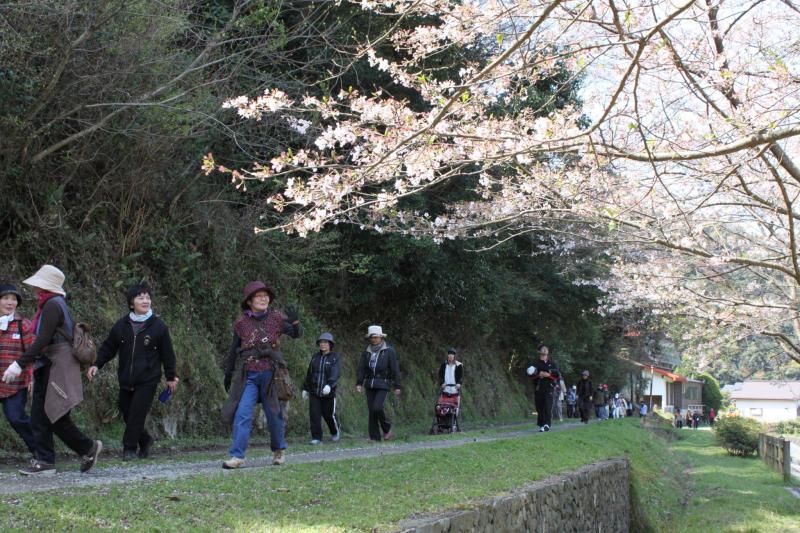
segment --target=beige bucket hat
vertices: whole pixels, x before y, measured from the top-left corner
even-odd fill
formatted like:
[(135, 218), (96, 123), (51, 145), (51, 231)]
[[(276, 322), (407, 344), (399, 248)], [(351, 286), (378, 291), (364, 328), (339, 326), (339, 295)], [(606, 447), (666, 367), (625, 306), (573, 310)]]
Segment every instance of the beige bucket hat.
[(46, 264), (41, 267), (34, 275), (24, 280), (23, 283), (31, 286), (65, 296), (67, 296), (63, 288), (63, 284), (65, 280), (65, 276), (61, 270), (51, 265)]
[(383, 333), (381, 326), (377, 325), (372, 325), (368, 327), (367, 335), (366, 333), (365, 338), (369, 338), (374, 336), (378, 336), (384, 338), (388, 335)]

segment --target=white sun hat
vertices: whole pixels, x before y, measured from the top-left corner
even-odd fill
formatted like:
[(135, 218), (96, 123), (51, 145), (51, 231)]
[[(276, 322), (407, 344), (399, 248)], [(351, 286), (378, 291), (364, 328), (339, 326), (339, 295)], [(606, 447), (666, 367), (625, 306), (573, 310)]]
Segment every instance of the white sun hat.
[(63, 288), (63, 284), (65, 280), (65, 276), (61, 270), (51, 265), (46, 264), (41, 267), (34, 275), (23, 281), (23, 283), (31, 286), (65, 296), (67, 296)]
[(383, 333), (381, 326), (377, 325), (371, 325), (368, 328), (367, 335), (364, 337), (369, 338), (374, 336), (378, 336), (384, 338), (388, 335)]

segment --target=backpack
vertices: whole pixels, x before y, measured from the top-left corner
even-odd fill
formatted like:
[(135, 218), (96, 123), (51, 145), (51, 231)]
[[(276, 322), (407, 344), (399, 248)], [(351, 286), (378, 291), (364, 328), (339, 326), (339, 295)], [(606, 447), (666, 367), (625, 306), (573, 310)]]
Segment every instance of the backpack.
[[(87, 324), (80, 322), (74, 322), (63, 298), (55, 298), (64, 313), (65, 319), (64, 325), (57, 330), (71, 343), (73, 356), (80, 362), (82, 368), (87, 369), (95, 363), (97, 354), (97, 349), (95, 344), (90, 335), (91, 331)], [(68, 324), (72, 324), (72, 331), (70, 336), (68, 330)]]

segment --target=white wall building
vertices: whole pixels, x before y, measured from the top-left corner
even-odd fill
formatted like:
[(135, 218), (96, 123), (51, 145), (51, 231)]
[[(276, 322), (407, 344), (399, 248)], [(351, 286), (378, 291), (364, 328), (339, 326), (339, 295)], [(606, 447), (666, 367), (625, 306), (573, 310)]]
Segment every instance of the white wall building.
[(722, 388), (723, 393), (728, 393), (738, 412), (741, 416), (753, 418), (761, 422), (777, 422), (794, 419), (800, 416), (800, 381), (784, 381), (750, 380), (727, 385)]

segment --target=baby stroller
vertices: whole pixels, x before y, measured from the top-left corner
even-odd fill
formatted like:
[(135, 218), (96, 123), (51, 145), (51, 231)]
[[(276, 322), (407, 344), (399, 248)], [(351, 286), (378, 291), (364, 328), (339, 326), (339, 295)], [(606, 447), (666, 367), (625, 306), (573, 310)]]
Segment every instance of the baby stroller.
[(439, 396), (435, 405), (434, 412), (434, 420), (429, 434), (435, 435), (442, 433), (454, 433), (461, 430), (459, 420), (461, 395), (459, 391), (452, 393), (442, 391)]

